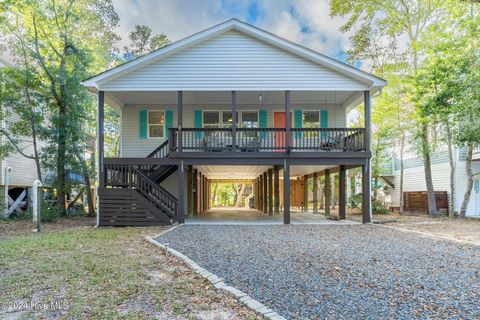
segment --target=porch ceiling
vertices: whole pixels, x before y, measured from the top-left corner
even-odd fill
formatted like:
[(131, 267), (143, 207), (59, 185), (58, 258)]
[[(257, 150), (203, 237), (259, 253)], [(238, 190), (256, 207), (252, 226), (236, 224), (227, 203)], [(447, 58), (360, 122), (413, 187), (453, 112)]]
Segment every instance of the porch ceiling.
[[(218, 165), (200, 165), (194, 167), (197, 169), (209, 179), (222, 180), (230, 180), (228, 179), (237, 180), (241, 179), (244, 180), (252, 180), (256, 178), (272, 167), (270, 166), (258, 165), (252, 166), (243, 165), (245, 166), (238, 165), (234, 166), (224, 165), (226, 166)], [(338, 167), (334, 165), (305, 165), (301, 166), (290, 166), (290, 174), (291, 178), (295, 178), (329, 169)], [(282, 179), (283, 174), (279, 177)]]
[[(119, 108), (129, 104), (177, 104), (177, 92), (173, 91), (163, 92), (148, 91), (144, 92), (136, 91), (118, 91), (114, 92), (106, 92), (107, 101)], [(362, 92), (348, 91), (291, 91), (291, 104), (299, 103), (310, 104), (308, 103), (329, 104), (339, 104), (347, 106), (349, 102), (362, 95)], [(255, 104), (264, 105), (273, 104), (284, 105), (284, 91), (239, 91), (237, 94), (237, 103), (240, 107), (243, 104)], [(207, 103), (214, 104), (231, 104), (231, 91), (185, 91), (183, 95), (183, 104), (203, 104)], [(261, 101), (258, 100), (261, 95)]]
[(267, 166), (231, 166), (209, 165), (201, 165), (196, 167), (202, 174), (206, 175), (208, 179), (241, 179), (252, 180), (256, 178), (270, 168), (272, 167)]

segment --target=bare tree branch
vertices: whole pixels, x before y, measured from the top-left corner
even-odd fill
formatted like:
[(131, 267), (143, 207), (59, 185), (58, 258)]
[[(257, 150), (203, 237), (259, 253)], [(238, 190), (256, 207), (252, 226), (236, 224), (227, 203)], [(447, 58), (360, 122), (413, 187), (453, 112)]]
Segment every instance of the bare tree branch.
[(35, 157), (30, 155), (25, 154), (21, 148), (18, 145), (17, 141), (11, 137), (9, 133), (4, 129), (0, 129), (0, 133), (4, 134), (10, 142), (21, 155), (29, 159), (31, 159), (35, 160)]

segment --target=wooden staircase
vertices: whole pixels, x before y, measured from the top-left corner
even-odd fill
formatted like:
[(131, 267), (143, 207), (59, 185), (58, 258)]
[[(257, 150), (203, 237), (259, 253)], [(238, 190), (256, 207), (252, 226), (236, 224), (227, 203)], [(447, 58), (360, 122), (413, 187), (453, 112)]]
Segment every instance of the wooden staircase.
[[(100, 203), (100, 208), (99, 225), (104, 226), (140, 226), (173, 224), (177, 221), (178, 213), (178, 199), (159, 184), (163, 181), (177, 170), (177, 165), (142, 165), (110, 164), (105, 166), (105, 181), (106, 189), (99, 189)], [(146, 157), (151, 158), (167, 158), (169, 154), (168, 139)]]

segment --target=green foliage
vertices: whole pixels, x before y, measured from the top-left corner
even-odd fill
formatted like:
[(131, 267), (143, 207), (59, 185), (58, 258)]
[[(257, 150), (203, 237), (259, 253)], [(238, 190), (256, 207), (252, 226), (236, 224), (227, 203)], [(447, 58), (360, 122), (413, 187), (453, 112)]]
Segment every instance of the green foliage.
[(247, 185), (239, 183), (214, 183), (212, 187), (212, 202), (213, 206), (225, 207), (229, 207), (238, 206), (243, 207), (245, 204), (245, 200), (252, 192), (252, 186), (249, 184)]
[(105, 142), (105, 157), (119, 157), (120, 141), (120, 116), (119, 112), (109, 107), (105, 109), (105, 120), (104, 124)]
[(84, 204), (79, 204), (81, 205), (70, 207), (72, 208), (67, 209), (67, 216), (70, 217), (79, 217), (86, 216), (86, 211), (84, 206), (82, 205)]
[[(380, 176), (381, 163), (385, 154), (391, 154), (393, 150), (392, 145), (400, 145), (402, 153), (406, 141), (413, 145), (415, 150), (426, 159), (439, 146), (452, 141), (458, 145), (480, 145), (480, 122), (479, 87), (480, 75), (479, 50), (480, 6), (478, 1), (432, 0), (415, 0), (411, 1), (393, 0), (378, 1), (374, 0), (331, 0), (331, 15), (348, 18), (341, 30), (354, 32), (350, 39), (351, 47), (348, 53), (353, 64), (358, 59), (371, 68), (371, 71), (387, 79), (389, 83), (374, 103), (372, 119), (373, 126), (372, 139), (373, 158), (372, 165), (372, 175), (376, 182)], [(429, 161), (424, 161), (429, 200), (434, 199), (432, 178)], [(375, 200), (378, 200), (375, 189)]]
[(41, 218), (41, 222), (52, 222), (57, 221), (59, 217), (59, 213), (57, 209), (56, 208), (51, 206), (48, 202), (42, 201), (41, 208), (40, 216)]
[(236, 197), (236, 188), (235, 184), (225, 183), (218, 183), (216, 187), (216, 199), (214, 199), (214, 206), (221, 206), (225, 207), (229, 206), (233, 206), (235, 205)]
[(164, 46), (170, 43), (169, 39), (167, 37), (164, 33), (153, 35), (151, 28), (145, 25), (135, 25), (134, 29), (129, 35), (130, 43), (128, 47), (124, 47), (125, 54), (124, 52), (123, 58), (127, 61), (140, 56), (148, 53)]
[[(41, 119), (35, 119), (33, 123), (44, 122), (43, 139), (47, 144), (41, 155), (42, 163), (46, 169), (55, 172), (53, 184), (58, 190), (59, 203), (63, 204), (66, 193), (70, 187), (65, 178), (66, 170), (86, 173), (83, 151), (95, 133), (95, 99), (81, 86), (81, 81), (106, 68), (112, 60), (111, 53), (118, 38), (114, 32), (118, 19), (111, 1), (95, 0), (73, 1), (74, 0), (44, 1), (19, 0), (2, 2), (0, 13), (0, 32), (8, 45), (10, 52), (18, 53), (17, 60), (19, 67), (17, 71), (19, 75), (16, 79), (25, 92), (34, 92), (40, 96), (44, 110), (40, 113)], [(22, 113), (22, 120), (29, 122), (36, 113)], [(20, 122), (17, 126), (19, 133), (25, 133), (24, 127)], [(66, 214), (64, 206), (59, 204), (59, 213)], [(26, 79), (22, 82), (21, 75)]]
[[(41, 204), (40, 214), (41, 222), (43, 223), (54, 222), (58, 220), (60, 216), (58, 210), (54, 207), (52, 207), (50, 203), (47, 201), (42, 201)], [(27, 211), (26, 209), (22, 214), (19, 214), (11, 215), (10, 218), (16, 220), (32, 220), (33, 218), (32, 211), (30, 207)]]
[(363, 198), (361, 193), (359, 193), (350, 196), (347, 201), (347, 204), (348, 208), (353, 209), (360, 209), (362, 205), (362, 200)]
[(372, 210), (373, 214), (389, 214), (390, 212), (383, 201), (374, 199), (373, 201), (372, 199)]

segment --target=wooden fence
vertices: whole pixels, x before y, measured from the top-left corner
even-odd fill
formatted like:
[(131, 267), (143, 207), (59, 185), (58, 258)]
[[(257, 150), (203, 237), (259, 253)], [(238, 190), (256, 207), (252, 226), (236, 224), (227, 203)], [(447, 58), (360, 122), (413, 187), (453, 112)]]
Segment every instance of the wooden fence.
[[(427, 192), (423, 191), (416, 191), (414, 192), (404, 192), (403, 197), (404, 197), (403, 208), (404, 213), (413, 214), (428, 214), (428, 201)], [(447, 191), (435, 191), (435, 198), (437, 207), (437, 211), (442, 214), (448, 214), (448, 210), (449, 204)]]

